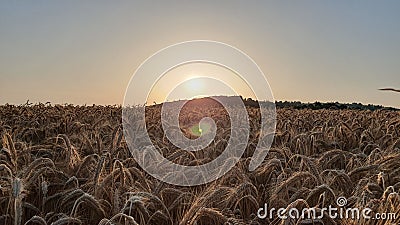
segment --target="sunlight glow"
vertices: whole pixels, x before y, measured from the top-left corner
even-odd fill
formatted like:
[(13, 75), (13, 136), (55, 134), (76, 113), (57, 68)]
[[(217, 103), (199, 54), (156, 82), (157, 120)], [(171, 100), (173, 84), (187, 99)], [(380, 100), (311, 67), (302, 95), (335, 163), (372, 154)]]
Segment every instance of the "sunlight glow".
[(196, 76), (189, 79), (184, 83), (185, 87), (188, 91), (204, 91), (205, 86), (201, 79), (196, 79), (200, 77)]
[(153, 87), (148, 96), (147, 100), (147, 104), (153, 104), (153, 102), (159, 103), (167, 101), (173, 101), (187, 99), (187, 100), (212, 96), (224, 95), (228, 96), (237, 95), (241, 95), (245, 97), (251, 97), (255, 99), (254, 93), (242, 79), (238, 75), (223, 67), (217, 65), (205, 63), (194, 63), (183, 65), (172, 70), (163, 75)]

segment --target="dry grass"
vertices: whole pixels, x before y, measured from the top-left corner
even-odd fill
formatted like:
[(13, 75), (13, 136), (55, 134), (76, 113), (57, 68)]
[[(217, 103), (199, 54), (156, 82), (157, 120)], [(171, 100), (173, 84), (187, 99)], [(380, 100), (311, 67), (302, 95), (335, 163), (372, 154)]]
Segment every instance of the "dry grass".
[[(0, 128), (2, 139), (0, 158), (0, 224), (103, 224), (159, 224), (174, 225), (231, 224), (400, 224), (400, 113), (391, 111), (309, 110), (279, 109), (276, 134), (273, 146), (263, 164), (252, 173), (247, 170), (258, 139), (260, 115), (258, 109), (248, 108), (251, 125), (250, 142), (243, 157), (237, 165), (223, 177), (209, 184), (195, 187), (177, 187), (159, 182), (144, 172), (131, 157), (122, 133), (121, 118), (121, 108), (108, 106), (51, 106), (41, 104), (32, 106), (0, 106)], [(153, 143), (173, 162), (188, 165), (197, 165), (210, 161), (222, 152), (229, 138), (230, 126), (225, 110), (217, 107), (212, 109), (194, 108), (181, 114), (182, 127), (189, 127), (205, 116), (213, 117), (217, 121), (218, 131), (216, 140), (203, 151), (189, 153), (176, 149), (166, 139), (159, 121), (160, 107), (153, 107), (148, 109), (147, 124)], [(319, 208), (329, 205), (336, 205), (336, 198), (344, 195), (349, 201), (348, 206), (371, 207), (377, 212), (389, 212), (398, 213), (395, 221), (375, 221), (331, 220), (327, 218), (318, 221), (302, 220), (258, 219), (256, 215), (257, 209), (266, 203), (270, 206), (287, 208), (308, 206)], [(184, 129), (188, 137), (193, 138), (188, 130)]]

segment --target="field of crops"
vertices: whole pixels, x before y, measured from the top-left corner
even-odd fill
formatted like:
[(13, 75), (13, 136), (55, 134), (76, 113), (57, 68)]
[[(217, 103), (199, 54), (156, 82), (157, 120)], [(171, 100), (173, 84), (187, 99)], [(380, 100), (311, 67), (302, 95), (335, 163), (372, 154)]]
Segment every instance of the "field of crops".
[[(251, 128), (250, 141), (240, 162), (222, 178), (208, 184), (194, 187), (179, 187), (163, 183), (147, 174), (133, 159), (124, 139), (121, 122), (121, 107), (111, 106), (38, 105), (0, 106), (0, 130), (2, 138), (0, 156), (0, 224), (20, 225), (25, 224), (128, 224), (153, 225), (250, 224), (400, 224), (400, 113), (393, 111), (343, 110), (277, 109), (277, 127), (274, 142), (267, 157), (259, 168), (251, 172), (247, 169), (258, 139), (259, 113), (256, 108), (248, 108)], [(229, 140), (230, 124), (224, 108), (209, 108), (193, 108), (181, 113), (182, 129), (189, 138), (196, 138), (190, 128), (205, 115), (215, 118), (218, 126), (217, 138), (203, 151), (191, 153), (174, 148), (165, 138), (159, 119), (160, 107), (148, 108), (146, 116), (151, 139), (164, 155), (177, 163), (188, 165), (202, 164), (220, 155)], [(313, 221), (306, 219), (257, 218), (257, 210), (266, 203), (270, 207), (295, 208), (337, 206), (338, 197), (345, 197), (347, 201), (346, 207), (370, 208), (379, 213), (397, 213), (397, 218), (390, 220), (375, 220), (333, 219), (327, 216)]]

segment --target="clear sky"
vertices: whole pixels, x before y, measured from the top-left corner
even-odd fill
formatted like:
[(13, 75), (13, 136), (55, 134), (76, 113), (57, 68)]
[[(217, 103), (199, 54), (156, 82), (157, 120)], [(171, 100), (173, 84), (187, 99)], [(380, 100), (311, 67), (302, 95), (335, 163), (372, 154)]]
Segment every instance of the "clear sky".
[(349, 1), (345, 0), (331, 1), (146, 1), (38, 1), (1, 1), (0, 6), (0, 104), (8, 103), (21, 104), (28, 99), (32, 102), (41, 102), (86, 104), (122, 104), (125, 89), (134, 71), (147, 57), (164, 47), (179, 42), (197, 39), (215, 40), (232, 45), (242, 50), (255, 60), (265, 74), (270, 84), (276, 100), (298, 100), (306, 102), (323, 101), (358, 102), (400, 107), (400, 94), (392, 92), (379, 92), (377, 88), (388, 87), (400, 88), (400, 1)]

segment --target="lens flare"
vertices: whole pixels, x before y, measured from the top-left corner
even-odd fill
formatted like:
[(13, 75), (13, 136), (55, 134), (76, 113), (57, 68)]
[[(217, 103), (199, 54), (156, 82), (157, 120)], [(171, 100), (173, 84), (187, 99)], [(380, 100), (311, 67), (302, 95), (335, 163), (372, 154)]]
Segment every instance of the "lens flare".
[(210, 132), (211, 126), (210, 124), (203, 122), (204, 123), (194, 125), (190, 127), (189, 131), (191, 136), (192, 135), (198, 137), (202, 135), (207, 134)]

